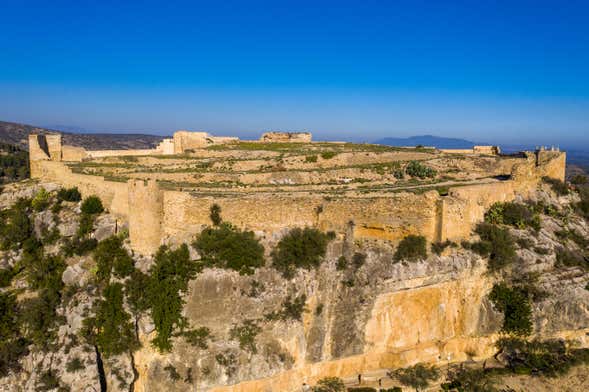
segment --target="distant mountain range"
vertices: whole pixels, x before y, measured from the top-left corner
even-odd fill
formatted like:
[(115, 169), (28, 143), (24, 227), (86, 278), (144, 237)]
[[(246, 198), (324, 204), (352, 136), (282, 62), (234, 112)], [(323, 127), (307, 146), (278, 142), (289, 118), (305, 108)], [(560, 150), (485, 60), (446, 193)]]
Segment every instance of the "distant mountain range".
[(94, 133), (90, 134), (66, 132), (23, 124), (0, 121), (0, 142), (14, 145), (26, 150), (28, 149), (28, 135), (31, 133), (52, 133), (57, 132), (62, 133), (64, 144), (84, 147), (89, 150), (114, 149), (146, 149), (153, 148), (162, 140), (161, 136), (141, 134), (126, 134)]

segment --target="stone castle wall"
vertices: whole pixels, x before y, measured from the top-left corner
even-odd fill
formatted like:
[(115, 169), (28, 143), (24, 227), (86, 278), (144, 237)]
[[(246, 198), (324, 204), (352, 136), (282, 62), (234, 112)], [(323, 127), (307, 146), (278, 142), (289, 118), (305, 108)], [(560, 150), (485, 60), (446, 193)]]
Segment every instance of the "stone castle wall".
[(263, 142), (272, 142), (276, 143), (285, 142), (308, 143), (312, 141), (312, 134), (308, 132), (266, 132), (261, 136), (260, 141)]
[(205, 132), (178, 131), (174, 133), (173, 141), (174, 147), (174, 153), (179, 154), (183, 153), (188, 150), (204, 148), (211, 145), (227, 143), (240, 140), (236, 137), (221, 137), (213, 136)]
[(497, 146), (474, 146), (470, 149), (441, 149), (440, 151), (448, 153), (461, 154), (468, 154), (491, 155), (496, 155), (500, 154), (500, 148)]
[(312, 226), (342, 234), (352, 229), (355, 239), (378, 239), (396, 242), (410, 234), (424, 235), (430, 242), (448, 239), (456, 241), (469, 237), (473, 226), (483, 219), (485, 210), (495, 202), (512, 200), (518, 195), (526, 196), (546, 176), (563, 180), (566, 158), (564, 153), (549, 151), (530, 153), (513, 167), (513, 174), (510, 180), (450, 188), (448, 196), (440, 196), (435, 190), (419, 194), (406, 192), (394, 193), (386, 197), (364, 198), (328, 198), (310, 195), (304, 196), (275, 195), (268, 197), (249, 195), (215, 198), (198, 196), (185, 192), (161, 190), (155, 181), (144, 182), (135, 180), (124, 182), (107, 181), (103, 177), (74, 173), (60, 160), (80, 156), (80, 149), (60, 145), (62, 139), (55, 137), (44, 140), (33, 135), (30, 139), (32, 177), (59, 183), (67, 187), (77, 186), (84, 196), (95, 194), (101, 198), (108, 210), (129, 223), (132, 247), (141, 254), (154, 253), (162, 243), (190, 240), (205, 226), (210, 224), (209, 211), (213, 202), (221, 206), (223, 219), (243, 228), (256, 231), (258, 235), (274, 238), (290, 227)]
[(129, 231), (130, 239), (134, 249), (141, 254), (149, 254), (154, 252), (161, 242), (162, 237), (163, 201), (163, 194), (160, 190), (155, 180), (146, 181), (140, 180), (130, 180), (127, 184), (128, 189), (129, 219)]

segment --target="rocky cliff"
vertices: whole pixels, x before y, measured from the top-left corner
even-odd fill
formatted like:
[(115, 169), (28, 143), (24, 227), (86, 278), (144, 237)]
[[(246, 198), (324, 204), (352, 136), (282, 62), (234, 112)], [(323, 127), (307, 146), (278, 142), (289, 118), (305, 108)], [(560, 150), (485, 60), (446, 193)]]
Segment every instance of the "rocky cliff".
[[(87, 213), (81, 201), (69, 201), (55, 185), (30, 182), (8, 185), (0, 196), (3, 227), (14, 227), (17, 211), (26, 212), (30, 229), (16, 239), (3, 230), (2, 273), (2, 302), (11, 304), (4, 315), (16, 314), (13, 321), (3, 324), (0, 362), (3, 379), (1, 391), (63, 390), (80, 391), (299, 391), (303, 383), (314, 385), (321, 377), (336, 376), (352, 385), (358, 374), (387, 380), (388, 385), (401, 385), (386, 376), (386, 371), (425, 362), (441, 367), (468, 361), (481, 363), (497, 353), (496, 341), (515, 332), (506, 327), (508, 315), (490, 295), (501, 283), (526, 293), (531, 323), (525, 335), (529, 339), (564, 339), (581, 347), (589, 347), (589, 294), (586, 256), (589, 230), (577, 192), (557, 195), (549, 184), (541, 185), (532, 200), (517, 200), (535, 215), (513, 223), (509, 213), (502, 212), (504, 221), (493, 223), (507, 232), (515, 253), (497, 268), (499, 250), (481, 251), (486, 233), (473, 233), (471, 240), (462, 244), (443, 244), (423, 257), (404, 256), (386, 241), (355, 240), (348, 235), (330, 239), (316, 266), (295, 269), (289, 275), (271, 265), (285, 232), (268, 239), (252, 234), (263, 246), (265, 265), (248, 271), (205, 258), (205, 246), (167, 251), (155, 257), (134, 257), (126, 273), (124, 261), (130, 252), (125, 227), (106, 211)], [(140, 312), (129, 281), (145, 279), (145, 293), (170, 288), (159, 283), (173, 278), (175, 290), (164, 294), (164, 306), (154, 303), (153, 292)], [(52, 306), (43, 317), (31, 315), (31, 299), (48, 297), (48, 291), (53, 289), (59, 299)], [(57, 273), (62, 282), (48, 285), (35, 272), (39, 268), (47, 277)], [(177, 259), (195, 267), (186, 273), (184, 289)], [(180, 317), (167, 326), (163, 313), (179, 310)], [(170, 347), (162, 350), (158, 340), (168, 327)], [(111, 347), (103, 338), (114, 329), (113, 340), (125, 347)], [(101, 246), (113, 238), (123, 239), (121, 248)], [(108, 294), (123, 286), (124, 299)], [(113, 266), (104, 277), (104, 260), (110, 260)], [(51, 270), (52, 256), (64, 263)], [(298, 252), (303, 258), (306, 244), (299, 244)], [(40, 249), (32, 254), (32, 238)], [(92, 216), (89, 229), (85, 221), (83, 216)], [(110, 316), (100, 324), (102, 312)], [(105, 249), (118, 256), (105, 256)], [(21, 342), (20, 350), (14, 349), (15, 342)], [(44, 262), (36, 264), (31, 254)], [(13, 294), (14, 304), (5, 298)], [(160, 266), (173, 266), (173, 272)], [(131, 329), (127, 340), (121, 339)]]

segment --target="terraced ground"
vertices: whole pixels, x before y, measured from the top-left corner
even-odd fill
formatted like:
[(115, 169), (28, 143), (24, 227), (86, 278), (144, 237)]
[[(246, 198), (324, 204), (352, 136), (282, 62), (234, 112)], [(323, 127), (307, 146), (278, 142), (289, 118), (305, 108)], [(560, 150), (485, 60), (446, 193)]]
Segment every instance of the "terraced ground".
[(182, 190), (199, 194), (219, 196), (248, 193), (320, 193), (328, 195), (344, 195), (348, 197), (372, 197), (400, 191), (422, 192), (426, 190), (437, 189), (442, 193), (450, 186), (480, 182), (498, 181), (498, 177), (509, 175), (513, 167), (521, 158), (513, 157), (470, 155), (444, 153), (431, 148), (399, 148), (379, 145), (325, 142), (301, 143), (267, 143), (243, 141), (214, 146), (180, 155), (125, 156), (100, 158), (69, 165), (74, 172), (102, 176), (110, 180), (125, 181), (131, 178), (144, 179), (157, 179), (164, 188)]

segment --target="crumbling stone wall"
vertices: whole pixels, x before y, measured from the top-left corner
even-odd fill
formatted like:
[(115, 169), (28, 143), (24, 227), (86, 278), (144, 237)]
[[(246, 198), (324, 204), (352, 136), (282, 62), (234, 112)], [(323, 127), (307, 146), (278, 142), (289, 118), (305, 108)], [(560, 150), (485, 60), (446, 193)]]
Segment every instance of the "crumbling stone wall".
[[(195, 196), (185, 192), (161, 190), (155, 180), (147, 182), (131, 180), (127, 183), (108, 181), (101, 177), (74, 173), (60, 161), (65, 157), (72, 159), (83, 154), (80, 150), (68, 147), (62, 150), (60, 134), (41, 138), (31, 134), (30, 140), (32, 177), (59, 183), (68, 187), (77, 186), (84, 195), (97, 194), (111, 212), (130, 223), (130, 235), (133, 248), (141, 253), (153, 253), (161, 243), (189, 240), (206, 225), (210, 224), (209, 209), (214, 202), (221, 206), (224, 219), (240, 227), (256, 231), (260, 235), (272, 237), (284, 232), (285, 228), (299, 226), (314, 226), (326, 231), (332, 230), (343, 235), (351, 227), (354, 238), (380, 239), (396, 242), (410, 234), (424, 235), (431, 242), (449, 239), (457, 241), (469, 236), (473, 226), (482, 220), (486, 209), (495, 202), (512, 200), (518, 195), (526, 195), (535, 188), (544, 176), (563, 180), (567, 155), (556, 151), (540, 151), (529, 154), (513, 167), (512, 179), (451, 188), (447, 196), (441, 196), (435, 191), (418, 194), (406, 192), (377, 197), (324, 197), (312, 195), (295, 196), (284, 194), (265, 196), (248, 194), (218, 198)], [(183, 143), (198, 140), (198, 136), (194, 139), (184, 139), (179, 146), (189, 146)], [(117, 155), (128, 155), (130, 151), (116, 151)], [(181, 140), (182, 132), (176, 132)]]
[(448, 153), (461, 154), (471, 154), (492, 155), (499, 155), (501, 151), (498, 146), (479, 146), (475, 145), (472, 149), (441, 149), (440, 151)]
[(237, 137), (219, 137), (210, 135), (209, 133), (204, 132), (176, 131), (173, 136), (174, 146), (174, 154), (180, 154), (186, 152), (187, 150), (204, 148), (210, 145), (227, 143), (239, 140)]
[(265, 142), (289, 142), (308, 143), (312, 141), (312, 134), (308, 132), (266, 132), (261, 136), (260, 141)]

